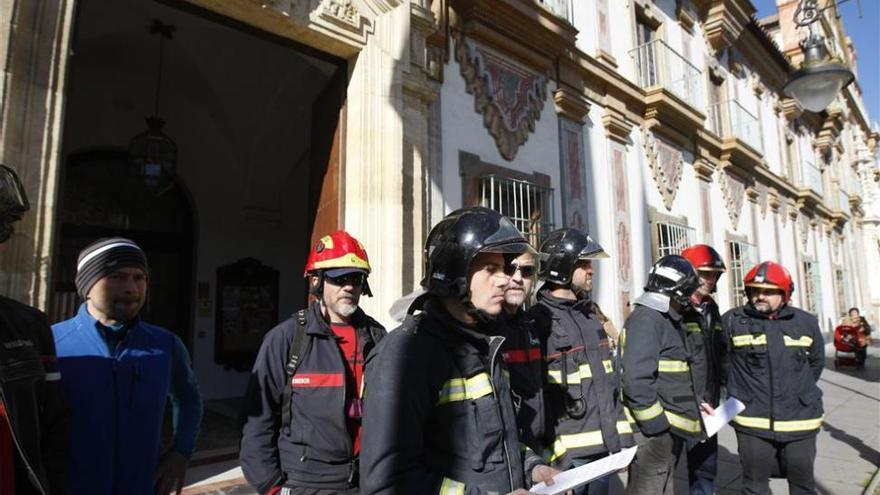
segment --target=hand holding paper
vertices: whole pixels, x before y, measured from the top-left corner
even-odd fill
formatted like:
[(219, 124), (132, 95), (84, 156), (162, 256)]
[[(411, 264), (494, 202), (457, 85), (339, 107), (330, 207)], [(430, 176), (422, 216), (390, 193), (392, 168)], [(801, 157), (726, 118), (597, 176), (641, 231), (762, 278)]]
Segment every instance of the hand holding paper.
[(706, 430), (707, 436), (710, 437), (716, 434), (738, 414), (745, 409), (745, 404), (733, 397), (729, 397), (722, 405), (715, 409), (713, 413), (708, 415), (703, 414), (703, 420)]
[(558, 495), (588, 483), (596, 479), (624, 468), (631, 463), (638, 447), (631, 447), (609, 456), (600, 459), (579, 467), (568, 470), (558, 474), (553, 478), (554, 483), (551, 487), (542, 482), (531, 488), (531, 493), (550, 495)]

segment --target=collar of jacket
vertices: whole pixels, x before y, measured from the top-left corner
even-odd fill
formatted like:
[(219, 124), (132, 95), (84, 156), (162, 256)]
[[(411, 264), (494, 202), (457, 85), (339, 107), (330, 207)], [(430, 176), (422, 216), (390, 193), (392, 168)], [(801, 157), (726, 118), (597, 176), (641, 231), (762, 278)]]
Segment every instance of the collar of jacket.
[[(306, 333), (315, 336), (325, 336), (330, 337), (335, 335), (332, 330), (329, 323), (325, 318), (321, 310), (321, 304), (317, 301), (313, 301), (309, 306), (308, 311)], [(358, 330), (369, 329), (369, 319), (364, 311), (359, 306), (351, 318), (349, 324)]]
[(580, 311), (586, 314), (591, 314), (592, 302), (593, 301), (577, 299), (567, 299), (556, 297), (551, 294), (551, 289), (547, 288), (542, 288), (537, 295), (537, 299), (548, 306), (557, 309), (568, 311)]
[[(103, 338), (103, 331), (110, 328), (101, 323), (95, 318), (91, 314), (88, 310), (87, 306), (88, 302), (83, 302), (80, 306), (76, 316), (75, 316), (78, 326), (83, 327), (94, 328)], [(137, 327), (141, 321), (141, 319), (139, 315), (134, 318), (125, 324), (124, 332), (128, 332)]]
[(794, 312), (788, 304), (786, 304), (775, 313), (767, 314), (756, 310), (751, 303), (749, 303), (743, 306), (743, 311), (747, 316), (758, 319), (772, 320), (789, 319), (794, 316)]
[(469, 326), (453, 317), (438, 298), (432, 297), (425, 302), (424, 307), (423, 317), (432, 319), (437, 324), (426, 326), (429, 332), (444, 340), (455, 341), (465, 341), (481, 348), (489, 346), (490, 336), (497, 333), (494, 325), (477, 324), (473, 326)]

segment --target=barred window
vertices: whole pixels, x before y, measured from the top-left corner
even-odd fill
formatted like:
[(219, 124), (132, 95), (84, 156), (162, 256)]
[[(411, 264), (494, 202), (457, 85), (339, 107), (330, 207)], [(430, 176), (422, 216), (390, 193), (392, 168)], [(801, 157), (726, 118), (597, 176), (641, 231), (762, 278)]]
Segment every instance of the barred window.
[(511, 220), (533, 246), (538, 246), (545, 236), (555, 229), (553, 189), (525, 180), (515, 179), (492, 174), (481, 177), (480, 182), (480, 197), (479, 204), (497, 211)]
[(757, 263), (757, 248), (755, 245), (742, 241), (729, 240), (728, 243), (728, 278), (730, 286), (730, 303), (731, 307), (736, 307), (745, 303), (744, 278), (747, 271)]
[(805, 308), (809, 313), (818, 314), (822, 304), (821, 281), (818, 262), (810, 261), (803, 261), (804, 283), (804, 298)]
[(652, 240), (654, 261), (664, 256), (672, 254), (680, 254), (683, 249), (695, 243), (695, 229), (685, 224), (667, 221), (658, 221), (656, 220), (651, 222), (652, 226)]

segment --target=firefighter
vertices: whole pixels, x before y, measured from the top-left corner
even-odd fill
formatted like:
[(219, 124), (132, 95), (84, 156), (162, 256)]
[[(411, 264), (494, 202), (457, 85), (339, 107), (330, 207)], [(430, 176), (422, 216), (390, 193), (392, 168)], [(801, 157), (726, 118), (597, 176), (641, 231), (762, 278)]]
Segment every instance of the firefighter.
[(703, 440), (704, 429), (701, 417), (701, 407), (697, 401), (690, 363), (692, 359), (682, 320), (682, 313), (690, 303), (690, 297), (700, 284), (697, 273), (686, 259), (677, 255), (668, 255), (659, 259), (650, 269), (644, 293), (635, 301), (635, 308), (625, 323), (621, 338), (621, 351), (623, 398), (644, 437), (639, 443), (639, 449), (630, 470), (627, 493), (643, 495), (671, 494), (673, 489), (673, 475), (684, 441), (690, 439)]
[[(691, 365), (698, 400), (714, 408), (718, 406), (720, 398), (721, 374), (721, 363), (723, 358), (724, 338), (719, 309), (712, 295), (721, 276), (726, 271), (726, 267), (719, 253), (709, 245), (697, 244), (684, 249), (681, 253), (696, 269), (701, 284), (691, 297), (691, 303), (683, 312), (683, 321), (693, 359)], [(686, 446), (689, 485), (691, 495), (712, 495), (714, 491), (714, 479), (717, 473), (717, 458), (718, 444), (717, 436), (713, 436), (702, 442), (689, 439)]]
[[(62, 383), (53, 336), (45, 314), (36, 309), (9, 298), (0, 296), (0, 495), (66, 495), (69, 456), (68, 413), (63, 397)], [(0, 164), (0, 252), (14, 233), (14, 226), (29, 209), (29, 203), (24, 189), (18, 177), (11, 168)]]
[(500, 350), (510, 374), (510, 382), (521, 448), (525, 454), (525, 472), (530, 472), (532, 467), (545, 463), (540, 455), (546, 446), (546, 420), (544, 394), (544, 377), (545, 369), (539, 337), (535, 331), (534, 322), (524, 308), (530, 298), (534, 287), (538, 268), (538, 260), (534, 251), (530, 249), (506, 265), (505, 270), (510, 279), (504, 291), (503, 311), (499, 318), (498, 334), (505, 337)]
[[(608, 258), (602, 247), (582, 231), (572, 228), (563, 228), (550, 233), (540, 248), (542, 260), (540, 276), (545, 282), (537, 296), (537, 303), (530, 311), (543, 341), (547, 364), (546, 384), (549, 412), (553, 422), (552, 439), (544, 456), (556, 467), (563, 469), (579, 466), (634, 445), (633, 432), (619, 398), (619, 378), (614, 369), (609, 337), (595, 312), (592, 298), (593, 260)], [(580, 488), (578, 494), (604, 495), (608, 493), (610, 476), (606, 476)]]
[(511, 278), (505, 271), (510, 261), (530, 248), (512, 222), (488, 208), (472, 207), (453, 211), (430, 231), (425, 248), (426, 267), (422, 286), (427, 292), (413, 302), (409, 314), (401, 327), (390, 333), (367, 360), (366, 378), (362, 492), (366, 494), (469, 494), (512, 493), (525, 494), (526, 474), (534, 481), (551, 481), (552, 469), (540, 464), (527, 473), (519, 447), (514, 408), (500, 348), (505, 338), (497, 335), (496, 320), (503, 310), (504, 290)]
[(790, 274), (781, 264), (765, 260), (749, 270), (744, 279), (748, 304), (730, 310), (722, 316), (728, 350), (728, 366), (727, 387), (729, 395), (742, 401), (747, 407), (733, 420), (743, 475), (743, 494), (769, 494), (769, 479), (771, 472), (777, 470), (787, 478), (791, 495), (816, 494), (813, 471), (816, 449), (816, 440), (823, 418), (822, 393), (817, 384), (824, 365), (824, 342), (816, 317), (791, 305), (790, 300), (794, 287)]
[(320, 238), (310, 252), (304, 272), (313, 300), (307, 308), (299, 311), (266, 334), (254, 365), (245, 404), (240, 460), (243, 472), (249, 483), (261, 494), (358, 494), (361, 439), (363, 362), (386, 333), (381, 325), (364, 313), (358, 306), (361, 295), (371, 295), (368, 280), (371, 269), (366, 251), (360, 242), (345, 231), (338, 231)]

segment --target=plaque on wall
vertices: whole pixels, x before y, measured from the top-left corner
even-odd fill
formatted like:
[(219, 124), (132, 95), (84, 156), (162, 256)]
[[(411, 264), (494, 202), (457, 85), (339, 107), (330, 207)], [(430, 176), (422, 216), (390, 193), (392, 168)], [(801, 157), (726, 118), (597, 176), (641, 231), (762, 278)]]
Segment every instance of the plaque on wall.
[(251, 257), (217, 268), (214, 359), (217, 364), (240, 371), (248, 371), (252, 368), (264, 334), (278, 323), (279, 272)]

